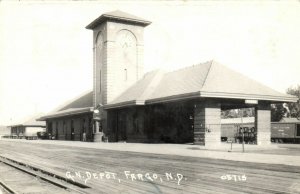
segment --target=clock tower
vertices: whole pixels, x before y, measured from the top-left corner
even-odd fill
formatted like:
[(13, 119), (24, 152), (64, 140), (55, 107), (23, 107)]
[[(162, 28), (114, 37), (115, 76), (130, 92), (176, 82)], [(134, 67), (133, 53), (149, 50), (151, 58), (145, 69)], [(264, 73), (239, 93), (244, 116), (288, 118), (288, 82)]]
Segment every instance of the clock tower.
[(102, 107), (113, 100), (143, 76), (143, 37), (144, 27), (152, 23), (143, 19), (121, 11), (114, 11), (101, 15), (85, 28), (93, 30), (93, 51), (94, 55), (93, 76), (93, 106), (99, 109), (99, 118), (96, 125), (95, 141), (99, 141), (100, 137), (105, 130), (107, 125), (107, 113)]

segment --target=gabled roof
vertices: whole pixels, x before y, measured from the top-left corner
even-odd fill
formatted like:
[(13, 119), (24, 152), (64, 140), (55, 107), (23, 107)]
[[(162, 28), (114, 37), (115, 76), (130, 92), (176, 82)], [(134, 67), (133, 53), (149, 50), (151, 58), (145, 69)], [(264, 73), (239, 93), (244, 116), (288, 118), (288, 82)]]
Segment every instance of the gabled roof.
[(36, 120), (41, 121), (43, 121), (50, 118), (55, 118), (65, 116), (80, 114), (91, 112), (93, 111), (93, 92), (91, 91), (89, 91), (74, 99), (64, 104), (55, 110), (46, 115), (42, 116)]
[(211, 61), (211, 67), (206, 79), (204, 86), (201, 89), (201, 96), (204, 97), (236, 98), (243, 99), (269, 100), (270, 101), (296, 101), (298, 99), (293, 96), (281, 93), (270, 88), (248, 77), (214, 61)]
[(130, 105), (144, 104), (149, 95), (151, 95), (157, 87), (157, 86), (160, 82), (165, 72), (158, 70), (147, 73), (147, 74), (144, 75), (143, 79), (139, 80), (134, 86), (129, 88), (128, 90), (118, 97), (111, 103), (117, 106), (122, 106), (123, 104), (127, 106), (127, 105), (132, 104)]
[[(263, 100), (279, 102), (296, 102), (297, 98), (296, 97), (278, 92), (264, 85), (222, 65), (214, 61), (210, 61), (205, 63), (193, 66), (167, 73), (160, 73), (158, 76), (159, 71), (151, 72), (145, 75), (143, 79), (139, 81), (131, 87), (110, 103), (104, 106), (107, 108), (113, 108), (131, 105), (139, 105), (180, 100), (188, 98), (197, 98), (201, 97), (218, 98), (248, 99)], [(153, 87), (147, 87), (151, 85)]]
[(93, 91), (89, 91), (85, 93), (66, 103), (59, 108), (58, 111), (61, 111), (72, 108), (78, 108), (89, 107), (93, 107)]
[(115, 20), (124, 21), (129, 23), (133, 23), (137, 25), (146, 26), (150, 24), (151, 24), (151, 22), (139, 17), (123, 12), (119, 10), (114, 10), (116, 11), (108, 12), (103, 14), (88, 25), (85, 27), (88, 29), (93, 29), (102, 23), (108, 20)]
[(40, 127), (45, 127), (46, 125), (47, 124), (43, 121), (37, 121), (36, 118), (37, 118), (41, 115), (36, 115), (38, 116), (33, 117), (26, 121), (22, 123), (11, 125), (11, 127), (21, 126), (25, 126)]

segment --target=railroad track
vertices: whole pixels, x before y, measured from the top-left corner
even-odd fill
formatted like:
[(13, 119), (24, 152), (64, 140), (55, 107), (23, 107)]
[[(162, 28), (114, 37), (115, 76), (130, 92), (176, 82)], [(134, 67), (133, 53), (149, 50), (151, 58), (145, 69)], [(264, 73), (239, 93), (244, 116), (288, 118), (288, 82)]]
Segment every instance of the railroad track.
[(0, 157), (0, 193), (9, 193), (13, 194), (26, 193), (55, 193), (59, 194), (72, 193), (77, 193), (82, 194), (91, 192), (89, 187), (83, 184), (76, 182), (72, 181), (68, 179), (36, 167), (28, 165), (19, 161), (14, 160), (1, 156)]
[[(107, 150), (85, 148), (54, 145), (39, 145), (24, 143), (20, 143), (15, 147), (15, 143), (0, 141), (0, 155), (25, 163), (48, 171), (65, 177), (65, 173), (69, 171), (75, 176), (74, 180), (84, 184), (84, 179), (78, 178), (75, 172), (93, 172), (97, 173), (107, 171), (117, 173), (122, 182), (111, 180), (90, 179), (86, 184), (91, 188), (82, 189), (75, 186), (78, 190), (88, 193), (148, 193), (200, 193), (219, 194), (260, 193), (283, 193), (300, 193), (300, 171), (298, 166), (266, 164), (220, 160), (191, 157), (184, 157), (178, 156), (115, 151)], [(171, 181), (158, 182), (136, 181), (127, 180), (123, 173), (128, 170), (134, 173), (156, 173), (160, 176), (163, 176), (165, 172), (182, 173), (187, 180), (181, 181), (180, 185)], [(220, 179), (225, 175), (247, 175), (247, 181), (232, 181)], [(61, 192), (50, 192), (56, 194)], [(272, 160), (272, 154), (269, 159)], [(0, 170), (0, 177), (2, 172)]]

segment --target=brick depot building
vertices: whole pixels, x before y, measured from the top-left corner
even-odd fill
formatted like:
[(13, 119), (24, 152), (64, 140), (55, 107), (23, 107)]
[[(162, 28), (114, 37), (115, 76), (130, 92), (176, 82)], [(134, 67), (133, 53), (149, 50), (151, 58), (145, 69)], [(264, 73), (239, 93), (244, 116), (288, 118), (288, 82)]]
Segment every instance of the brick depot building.
[(10, 135), (13, 136), (24, 137), (33, 136), (37, 136), (37, 132), (40, 132), (45, 131), (46, 125), (47, 124), (43, 121), (36, 121), (33, 117), (25, 122), (9, 126), (10, 130)]
[(82, 135), (85, 131), (88, 141), (101, 141), (106, 140), (110, 142), (124, 141), (129, 142), (157, 142), (190, 143), (205, 145), (206, 147), (219, 145), (221, 141), (221, 110), (255, 107), (255, 125), (257, 129), (257, 144), (262, 145), (270, 143), (270, 104), (281, 102), (295, 102), (298, 98), (275, 91), (261, 84), (214, 61), (207, 62), (171, 72), (154, 71), (143, 74), (143, 30), (150, 22), (132, 15), (119, 11), (115, 11), (101, 15), (101, 16), (85, 27), (93, 31), (94, 67), (93, 91), (82, 96), (56, 111), (44, 116), (38, 119), (46, 121), (48, 131), (61, 140), (82, 140)]

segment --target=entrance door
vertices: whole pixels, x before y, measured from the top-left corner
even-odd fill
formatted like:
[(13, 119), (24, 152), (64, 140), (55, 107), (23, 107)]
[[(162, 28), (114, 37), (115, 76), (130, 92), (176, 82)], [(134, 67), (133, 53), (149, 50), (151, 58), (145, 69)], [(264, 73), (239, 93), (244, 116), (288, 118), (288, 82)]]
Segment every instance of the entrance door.
[(117, 112), (117, 124), (116, 129), (117, 127), (116, 134), (116, 141), (125, 141), (127, 140), (126, 125), (126, 114), (122, 114), (122, 112)]
[(74, 140), (75, 139), (74, 126), (74, 120), (71, 120), (71, 140)]
[(56, 122), (56, 129), (55, 138), (57, 141), (58, 137), (58, 122)]
[(85, 123), (85, 119), (82, 119), (81, 127), (80, 132), (80, 140), (82, 141), (86, 141), (86, 132)]
[(48, 138), (51, 139), (52, 133), (52, 128), (53, 130), (52, 126), (52, 122), (49, 122), (48, 127)]

